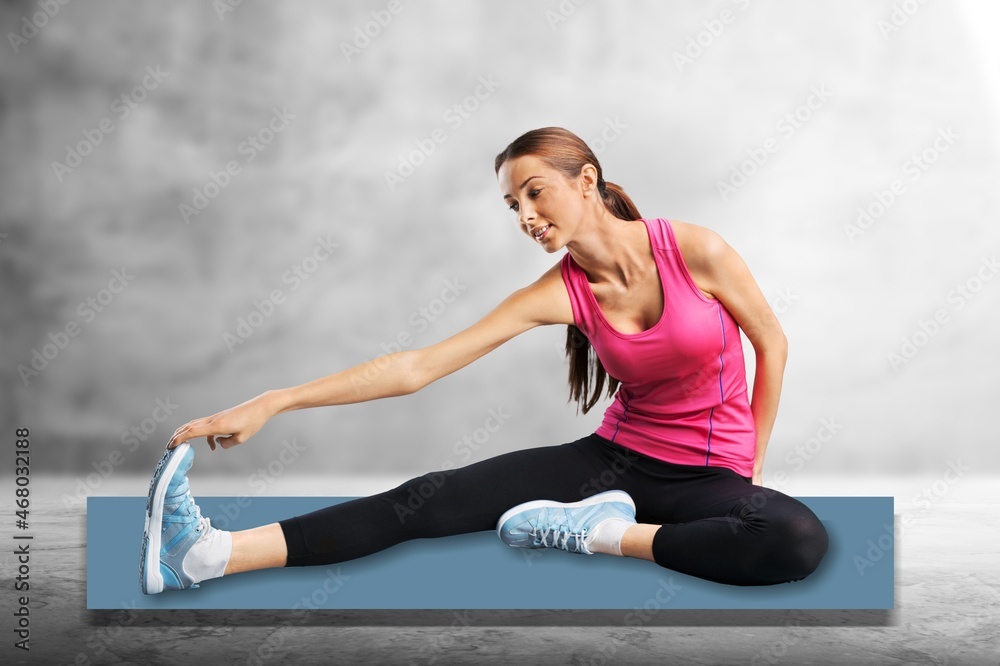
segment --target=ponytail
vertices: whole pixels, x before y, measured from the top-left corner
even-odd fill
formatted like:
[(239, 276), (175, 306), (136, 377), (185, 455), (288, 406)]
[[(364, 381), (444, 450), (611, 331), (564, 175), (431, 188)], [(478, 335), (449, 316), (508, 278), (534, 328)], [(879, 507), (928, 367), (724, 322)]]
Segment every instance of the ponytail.
[(598, 187), (600, 191), (606, 208), (616, 217), (620, 219), (632, 220), (636, 220), (642, 217), (634, 203), (621, 187), (614, 183), (610, 182), (605, 182), (601, 177), (598, 182)]

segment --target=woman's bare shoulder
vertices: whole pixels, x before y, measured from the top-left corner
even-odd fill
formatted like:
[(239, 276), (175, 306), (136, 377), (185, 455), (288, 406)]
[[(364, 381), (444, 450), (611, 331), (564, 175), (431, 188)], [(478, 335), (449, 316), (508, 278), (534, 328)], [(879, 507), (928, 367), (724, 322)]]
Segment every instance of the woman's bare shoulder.
[(669, 219), (678, 247), (690, 269), (702, 268), (725, 252), (728, 246), (722, 236), (713, 230), (703, 226), (680, 220)]
[(692, 278), (698, 287), (707, 298), (715, 298), (714, 269), (720, 261), (724, 260), (731, 249), (721, 235), (706, 227), (679, 220), (670, 220), (678, 248)]
[(540, 323), (547, 325), (556, 324), (562, 324), (571, 325), (575, 324), (572, 307), (567, 287), (563, 279), (561, 267), (562, 258), (540, 276), (536, 281), (525, 288), (531, 295)]

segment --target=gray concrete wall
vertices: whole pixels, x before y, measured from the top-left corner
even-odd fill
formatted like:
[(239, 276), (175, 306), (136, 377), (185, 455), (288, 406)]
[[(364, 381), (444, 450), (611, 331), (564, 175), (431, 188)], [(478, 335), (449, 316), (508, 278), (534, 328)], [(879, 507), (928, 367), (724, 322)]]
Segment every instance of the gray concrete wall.
[[(680, 219), (716, 229), (741, 253), (781, 319), (792, 348), (766, 473), (776, 471), (833, 418), (836, 436), (798, 472), (934, 472), (957, 454), (995, 471), (1000, 461), (990, 414), (998, 392), (994, 335), (1000, 316), (992, 259), (1000, 244), (998, 213), (997, 58), (974, 3), (928, 4), (895, 28), (891, 3), (667, 3), (403, 2), (395, 15), (383, 3), (245, 2), (225, 12), (201, 2), (69, 2), (31, 37), (36, 3), (7, 3), (2, 10), (5, 39), (0, 76), (0, 261), (3, 269), (1, 426), (27, 425), (52, 445), (38, 452), (37, 466), (70, 473), (121, 450), (121, 469), (143, 473), (152, 459), (123, 433), (145, 427), (143, 444), (158, 447), (178, 424), (225, 409), (270, 388), (292, 385), (376, 358), (402, 336), (408, 349), (432, 344), (468, 326), (556, 261), (516, 231), (505, 212), (492, 168), (493, 155), (528, 128), (557, 123), (593, 142), (609, 179), (624, 185), (645, 215)], [(607, 400), (583, 418), (568, 403), (562, 327), (542, 327), (513, 340), (487, 357), (413, 396), (279, 417), (237, 454), (206, 463), (221, 470), (251, 470), (292, 437), (308, 446), (309, 466), (365, 473), (424, 471), (456, 458), (454, 445), (483, 425), (493, 407), (511, 416), (465, 463), (517, 448), (569, 441), (596, 428)], [(446, 139), (401, 182), (387, 183), (387, 175), (437, 130)], [(240, 169), (217, 193), (212, 177), (231, 161)], [(250, 316), (277, 289), (283, 298), (269, 317)], [(310, 263), (319, 238), (337, 245), (326, 260)], [(879, 197), (895, 199), (880, 216), (858, 222), (858, 207), (879, 213)], [(175, 405), (165, 423), (151, 423), (159, 400)], [(241, 317), (259, 325), (238, 345)], [(292, 116), (270, 136), (275, 108)], [(745, 161), (772, 148), (762, 167)], [(196, 216), (180, 208), (207, 202)]]

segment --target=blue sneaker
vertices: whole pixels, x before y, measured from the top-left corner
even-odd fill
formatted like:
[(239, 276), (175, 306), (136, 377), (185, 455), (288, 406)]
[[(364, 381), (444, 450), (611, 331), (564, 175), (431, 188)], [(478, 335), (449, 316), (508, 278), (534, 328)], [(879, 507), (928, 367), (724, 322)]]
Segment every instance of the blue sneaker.
[(588, 547), (588, 539), (599, 523), (611, 518), (617, 518), (635, 522), (635, 503), (625, 491), (613, 490), (597, 494), (578, 502), (564, 503), (547, 500), (530, 501), (516, 506), (504, 513), (498, 521), (497, 532), (501, 540), (508, 545), (523, 548), (558, 548), (574, 553), (593, 554)]
[(140, 584), (144, 594), (155, 594), (167, 590), (178, 590), (199, 587), (198, 582), (207, 578), (221, 576), (231, 551), (231, 534), (212, 527), (209, 519), (201, 516), (200, 511), (189, 491), (189, 483), (186, 475), (193, 462), (194, 452), (190, 444), (184, 443), (172, 449), (166, 449), (153, 474), (147, 499), (146, 516), (140, 563)]

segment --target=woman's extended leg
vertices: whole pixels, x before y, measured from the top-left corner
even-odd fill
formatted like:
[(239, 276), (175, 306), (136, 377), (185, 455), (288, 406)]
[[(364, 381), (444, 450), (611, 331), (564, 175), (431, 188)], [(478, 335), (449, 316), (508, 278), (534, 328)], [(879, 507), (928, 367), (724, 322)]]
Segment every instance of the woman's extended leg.
[[(602, 491), (595, 483), (620, 466), (621, 460), (597, 455), (592, 434), (568, 444), (522, 450), (498, 456), (461, 468), (423, 474), (380, 494), (361, 498), (275, 523), (232, 533), (232, 551), (225, 575), (265, 568), (334, 563), (363, 556), (410, 539), (442, 536), (494, 529), (501, 513), (522, 502), (544, 498), (559, 502), (575, 501)], [(631, 541), (650, 553), (654, 533), (659, 526), (646, 525), (640, 533), (634, 533)]]
[(288, 551), (286, 567), (329, 564), (361, 557), (411, 539), (446, 536), (495, 529), (499, 517), (513, 506), (531, 500), (548, 499), (560, 502), (576, 501), (599, 492), (587, 483), (605, 469), (589, 435), (568, 444), (526, 449), (504, 454), (460, 468), (424, 474), (411, 479), (393, 489), (280, 521)]
[(186, 474), (192, 463), (193, 451), (187, 443), (164, 453), (151, 483), (140, 568), (143, 591), (151, 594), (167, 589), (185, 589), (204, 580), (228, 574), (272, 567), (330, 564), (361, 557), (411, 539), (444, 536), (494, 529), (500, 516), (512, 506), (538, 498), (570, 503), (597, 493), (590, 480), (609, 472), (591, 434), (567, 444), (514, 451), (461, 468), (423, 474), (380, 494), (360, 498), (249, 530), (228, 532), (215, 528), (202, 516), (189, 490)]
[(277, 522), (250, 529), (232, 532), (232, 551), (225, 569), (225, 575), (261, 569), (285, 566), (287, 558), (287, 550), (282, 530)]

